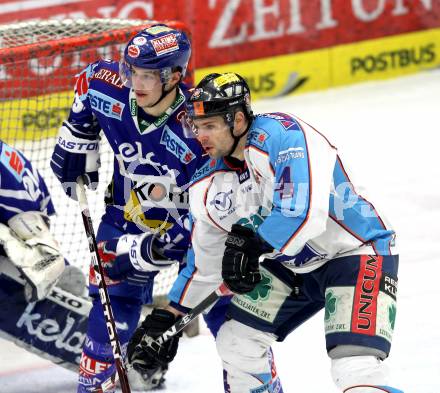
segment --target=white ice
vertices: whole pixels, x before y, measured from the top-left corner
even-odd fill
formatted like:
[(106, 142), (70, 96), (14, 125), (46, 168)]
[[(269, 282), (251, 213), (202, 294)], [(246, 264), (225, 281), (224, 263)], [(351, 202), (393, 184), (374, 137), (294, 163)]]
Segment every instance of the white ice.
[[(440, 69), (388, 81), (369, 83), (309, 94), (257, 102), (255, 106), (256, 112), (285, 111), (294, 113), (313, 125), (338, 146), (343, 155), (345, 165), (356, 173), (373, 201), (393, 224), (397, 232), (401, 258), (400, 262), (397, 321), (391, 354), (387, 362), (392, 372), (392, 384), (408, 393), (439, 393), (440, 349), (440, 322), (435, 305), (440, 293), (437, 282), (440, 276), (438, 251), (440, 231), (440, 165), (436, 161), (440, 156)], [(322, 311), (290, 335), (285, 342), (276, 344), (274, 349), (277, 366), (285, 391), (291, 393), (336, 393), (329, 372), (329, 362), (325, 350)], [(26, 352), (12, 344), (0, 341), (0, 392), (5, 393), (75, 393), (76, 375)], [(165, 392), (206, 392), (219, 393), (223, 392), (221, 366), (216, 354), (213, 339), (206, 332), (195, 338), (181, 340), (180, 351), (168, 374)]]

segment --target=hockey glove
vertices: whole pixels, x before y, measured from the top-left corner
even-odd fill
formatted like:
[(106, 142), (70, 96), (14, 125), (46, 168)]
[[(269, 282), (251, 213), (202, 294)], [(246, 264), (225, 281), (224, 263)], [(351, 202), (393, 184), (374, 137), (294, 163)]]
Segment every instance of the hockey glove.
[(69, 122), (64, 122), (59, 131), (57, 141), (51, 159), (50, 165), (54, 173), (62, 185), (65, 193), (70, 197), (77, 200), (76, 189), (76, 183), (79, 176), (82, 176), (86, 185), (94, 191), (97, 187), (99, 178), (98, 174), (98, 170), (100, 166), (99, 155), (99, 142), (96, 135), (89, 135), (76, 130)]
[(177, 353), (179, 338), (182, 336), (182, 332), (176, 334), (160, 345), (154, 340), (176, 323), (180, 317), (176, 317), (172, 312), (164, 309), (154, 309), (152, 313), (148, 315), (139, 327), (135, 331), (128, 345), (127, 352), (128, 359), (135, 369), (143, 372), (161, 367), (166, 367), (173, 360)]
[(166, 257), (182, 257), (179, 253), (167, 252), (167, 256), (159, 254), (160, 248), (157, 247), (156, 243), (160, 243), (160, 239), (150, 232), (138, 235), (125, 235), (119, 238), (112, 239), (98, 244), (98, 250), (104, 265), (105, 270), (109, 278), (113, 280), (122, 280), (126, 279), (130, 284), (137, 285), (145, 285), (145, 283), (152, 280), (158, 271), (169, 267), (179, 261), (175, 259), (169, 259)]
[(29, 211), (20, 213), (12, 217), (8, 222), (8, 226), (0, 223), (0, 244), (9, 260), (21, 274), (25, 281), (25, 296), (27, 301), (36, 301), (41, 300), (47, 296), (64, 270), (65, 264), (64, 260), (57, 242), (50, 233), (49, 228), (46, 222), (47, 218), (39, 212)]
[(236, 294), (243, 294), (252, 291), (262, 278), (259, 269), (259, 258), (263, 253), (270, 252), (274, 249), (266, 243), (252, 230), (236, 224), (234, 224), (229, 232), (225, 243), (226, 247), (222, 262), (222, 277), (227, 287)]

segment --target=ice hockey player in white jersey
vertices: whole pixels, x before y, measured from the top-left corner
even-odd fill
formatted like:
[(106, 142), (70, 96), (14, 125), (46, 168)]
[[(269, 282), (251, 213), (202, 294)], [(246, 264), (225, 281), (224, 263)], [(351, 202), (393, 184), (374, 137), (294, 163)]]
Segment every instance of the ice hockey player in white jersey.
[[(190, 208), (192, 216), (191, 245), (187, 266), (179, 275), (170, 293), (170, 305), (162, 311), (178, 315), (194, 307), (223, 282), (235, 293), (224, 314), (217, 312), (216, 346), (223, 363), (225, 392), (283, 392), (270, 347), (274, 341), (283, 341), (286, 336), (320, 310), (325, 309), (325, 329), (326, 349), (331, 361), (331, 374), (339, 391), (349, 393), (403, 393), (389, 385), (386, 367), (383, 362), (389, 354), (396, 316), (396, 297), (398, 262), (394, 231), (369, 201), (358, 194), (336, 149), (323, 135), (306, 122), (293, 115), (285, 113), (267, 113), (254, 115), (251, 109), (249, 88), (242, 77), (234, 73), (207, 75), (197, 86), (188, 103), (187, 129), (192, 131), (212, 159), (193, 177), (190, 189)], [(134, 362), (147, 364), (152, 360), (171, 361), (177, 351), (178, 336), (159, 347), (148, 346), (149, 338), (158, 336), (161, 332), (151, 330), (148, 316), (141, 327), (144, 337), (131, 345), (139, 344), (133, 355)], [(217, 304), (207, 315), (225, 307)]]
[(7, 339), (28, 350), (72, 370), (77, 369), (81, 353), (81, 346), (85, 339), (87, 324), (87, 315), (92, 302), (79, 296), (85, 289), (85, 277), (79, 269), (72, 266), (66, 266), (58, 244), (49, 230), (49, 217), (55, 213), (51, 198), (43, 178), (22, 153), (0, 140), (0, 336)]

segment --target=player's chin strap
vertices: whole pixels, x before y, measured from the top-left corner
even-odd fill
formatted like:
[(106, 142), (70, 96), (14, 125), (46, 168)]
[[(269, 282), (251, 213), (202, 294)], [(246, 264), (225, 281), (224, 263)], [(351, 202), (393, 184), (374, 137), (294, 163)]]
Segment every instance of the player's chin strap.
[(165, 89), (166, 83), (162, 84), (162, 93), (158, 100), (156, 102), (151, 105), (147, 106), (149, 108), (156, 106), (158, 104), (167, 96), (172, 92), (174, 91), (178, 92), (178, 85), (180, 81), (178, 82), (168, 90)]
[(235, 151), (241, 138), (245, 136), (248, 132), (252, 124), (254, 118), (253, 116), (249, 118), (248, 119), (248, 123), (244, 131), (239, 135), (238, 136), (234, 135), (234, 117), (231, 122), (227, 120), (228, 125), (229, 123), (230, 129), (230, 133), (232, 137), (234, 140), (233, 144), (229, 152), (225, 157), (228, 158), (232, 156), (232, 155)]

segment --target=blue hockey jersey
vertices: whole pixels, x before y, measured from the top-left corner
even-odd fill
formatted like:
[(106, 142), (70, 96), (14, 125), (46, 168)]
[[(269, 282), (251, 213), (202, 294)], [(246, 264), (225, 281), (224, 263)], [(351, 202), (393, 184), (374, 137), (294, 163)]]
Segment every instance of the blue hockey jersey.
[(32, 165), (30, 161), (24, 157), (22, 153), (1, 141), (0, 142), (0, 222), (6, 225), (9, 219), (19, 213), (26, 211), (40, 211), (48, 215), (54, 214), (55, 210), (45, 182), (39, 173)]
[(202, 148), (196, 140), (184, 138), (180, 119), (184, 112), (186, 87), (181, 84), (175, 101), (167, 111), (158, 118), (150, 116), (137, 106), (134, 92), (122, 84), (118, 71), (118, 62), (101, 60), (88, 66), (78, 77), (75, 90), (75, 99), (68, 119), (64, 125), (77, 131), (91, 135), (96, 135), (102, 130), (115, 154), (113, 180), (108, 189), (106, 200), (106, 218), (113, 224), (129, 233), (139, 233), (149, 229), (165, 231), (169, 230), (181, 216), (187, 213), (189, 207), (187, 189), (191, 176), (202, 161)]

